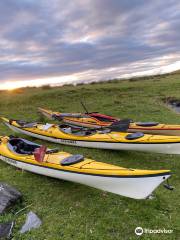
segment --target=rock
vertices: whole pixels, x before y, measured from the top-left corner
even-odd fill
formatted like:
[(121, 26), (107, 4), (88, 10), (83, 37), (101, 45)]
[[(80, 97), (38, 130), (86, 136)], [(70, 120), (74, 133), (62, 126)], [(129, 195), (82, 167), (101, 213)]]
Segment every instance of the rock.
[(42, 223), (42, 222), (36, 214), (31, 211), (27, 214), (27, 217), (25, 223), (22, 227), (20, 231), (20, 233), (24, 233), (31, 230), (33, 228), (39, 228)]
[(12, 205), (16, 203), (16, 201), (22, 197), (22, 195), (19, 191), (5, 183), (1, 183), (0, 181), (0, 214), (4, 213), (5, 210)]

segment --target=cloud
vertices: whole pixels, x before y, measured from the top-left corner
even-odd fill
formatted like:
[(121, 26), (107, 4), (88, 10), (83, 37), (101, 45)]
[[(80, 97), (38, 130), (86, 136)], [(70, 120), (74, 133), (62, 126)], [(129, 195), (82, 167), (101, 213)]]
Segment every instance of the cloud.
[(78, 76), (80, 81), (105, 79), (108, 78), (119, 77), (123, 75), (148, 71), (162, 71), (162, 68), (174, 63), (177, 66), (180, 54), (180, 44), (179, 46), (180, 33), (178, 30), (180, 27), (180, 2), (177, 0), (170, 0), (166, 2), (159, 0), (146, 1), (140, 0), (129, 1), (121, 0), (89, 0), (85, 1), (81, 0), (68, 1), (62, 0), (41, 0), (37, 1), (33, 0), (2, 0), (0, 3), (0, 22), (1, 26), (0, 37), (0, 82), (21, 80), (24, 81), (48, 78), (50, 83), (53, 77), (60, 77), (66, 75)]

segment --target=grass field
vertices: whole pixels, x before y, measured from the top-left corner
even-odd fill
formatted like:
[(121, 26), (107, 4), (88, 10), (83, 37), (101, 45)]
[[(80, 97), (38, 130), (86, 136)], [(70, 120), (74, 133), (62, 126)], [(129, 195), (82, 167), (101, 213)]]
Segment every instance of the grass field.
[[(61, 150), (73, 153), (79, 153), (97, 160), (118, 165), (125, 167), (145, 169), (170, 169), (175, 173), (169, 182), (175, 187), (175, 191), (168, 191), (163, 186), (159, 187), (155, 193), (155, 198), (151, 200), (135, 200), (123, 197), (91, 188), (86, 186), (37, 175), (27, 172), (18, 170), (0, 161), (0, 181), (6, 182), (16, 187), (23, 193), (23, 201), (7, 214), (0, 217), (0, 223), (12, 218), (14, 212), (26, 206), (31, 205), (17, 219), (14, 231), (14, 239), (59, 240), (67, 240), (71, 239), (82, 240), (93, 240), (138, 239), (133, 230), (138, 226), (151, 229), (173, 229), (173, 234), (145, 234), (140, 237), (142, 239), (180, 239), (180, 156), (133, 152), (115, 151), (81, 148), (52, 144), (46, 142), (47, 146), (57, 147)], [(180, 116), (165, 106), (162, 99), (169, 96), (180, 98), (180, 74), (176, 74), (121, 81), (116, 81), (86, 85), (57, 87), (58, 88), (30, 88), (17, 90), (9, 92), (1, 92), (0, 97), (0, 115), (6, 116), (12, 118), (19, 118), (29, 120), (43, 120), (37, 113), (37, 107), (44, 107), (55, 110), (60, 110), (65, 112), (72, 111), (82, 111), (80, 100), (84, 100), (90, 111), (99, 111), (103, 113), (125, 118), (131, 118), (135, 120), (144, 121), (148, 120), (169, 123), (175, 123), (180, 124)], [(43, 224), (40, 228), (23, 235), (18, 234), (19, 229), (25, 220), (25, 215), (30, 210), (34, 211), (42, 220)], [(13, 133), (1, 123), (0, 125), (1, 135), (8, 135)]]

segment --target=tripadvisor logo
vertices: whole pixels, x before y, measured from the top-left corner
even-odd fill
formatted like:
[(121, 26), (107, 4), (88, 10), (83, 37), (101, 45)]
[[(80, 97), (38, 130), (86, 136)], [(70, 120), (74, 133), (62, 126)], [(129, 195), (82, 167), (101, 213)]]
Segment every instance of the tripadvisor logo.
[(141, 227), (136, 227), (135, 230), (135, 234), (139, 236), (143, 234), (143, 228)]
[(158, 229), (152, 229), (144, 228), (144, 229), (141, 227), (136, 227), (135, 230), (135, 234), (139, 236), (140, 236), (144, 233), (145, 234), (169, 234), (173, 233), (173, 230), (171, 229), (164, 229), (166, 228)]

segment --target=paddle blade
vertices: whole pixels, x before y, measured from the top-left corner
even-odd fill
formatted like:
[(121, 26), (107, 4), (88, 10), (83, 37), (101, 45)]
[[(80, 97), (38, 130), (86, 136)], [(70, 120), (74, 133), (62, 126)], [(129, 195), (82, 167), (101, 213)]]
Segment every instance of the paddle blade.
[(43, 162), (46, 152), (47, 148), (46, 146), (42, 146), (40, 147), (35, 149), (34, 154), (35, 160), (39, 162)]
[(123, 119), (119, 121), (117, 121), (113, 123), (109, 126), (109, 129), (111, 129), (111, 131), (120, 132), (125, 132), (127, 131), (132, 120), (130, 119)]

